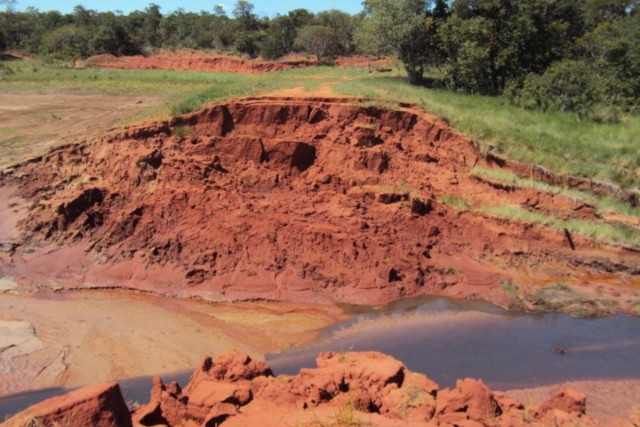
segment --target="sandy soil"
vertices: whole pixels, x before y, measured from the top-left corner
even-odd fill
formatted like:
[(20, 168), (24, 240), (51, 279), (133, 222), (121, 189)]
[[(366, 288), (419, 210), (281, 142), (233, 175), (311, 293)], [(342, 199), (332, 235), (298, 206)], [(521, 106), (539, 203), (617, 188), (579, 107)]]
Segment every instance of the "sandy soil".
[(54, 92), (56, 93), (24, 93), (14, 94), (0, 93), (0, 148), (2, 152), (0, 159), (0, 168), (41, 154), (53, 146), (95, 138), (125, 121), (142, 109), (161, 100), (157, 97), (131, 96), (99, 94), (77, 94)]
[(92, 291), (61, 294), (46, 294), (33, 296), (0, 294), (0, 396), (30, 390), (54, 386), (75, 386), (121, 378), (178, 371), (196, 366), (206, 354), (215, 355), (234, 348), (260, 358), (262, 354), (313, 340), (314, 332), (345, 316), (338, 310), (330, 306), (319, 308), (314, 306), (256, 303), (228, 304), (209, 304), (191, 300), (162, 299), (139, 294)]

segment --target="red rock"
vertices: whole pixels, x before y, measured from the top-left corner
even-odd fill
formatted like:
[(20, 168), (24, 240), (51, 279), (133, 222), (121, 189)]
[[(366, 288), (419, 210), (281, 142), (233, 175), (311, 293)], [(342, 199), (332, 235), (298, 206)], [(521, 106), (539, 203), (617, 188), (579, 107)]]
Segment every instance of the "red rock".
[(584, 394), (566, 387), (557, 392), (553, 397), (541, 403), (536, 411), (537, 417), (543, 417), (548, 412), (554, 409), (562, 410), (567, 413), (581, 415), (585, 414), (586, 408), (586, 398)]
[(498, 407), (492, 393), (481, 380), (467, 378), (463, 380), (457, 380), (455, 389), (445, 389), (440, 391), (437, 396), (436, 417), (439, 418), (447, 414), (456, 413), (465, 413), (469, 419), (479, 421), (494, 418), (498, 413)]
[(218, 356), (214, 362), (209, 356), (203, 361), (199, 368), (195, 370), (189, 382), (189, 384), (185, 389), (185, 393), (189, 393), (190, 387), (203, 381), (212, 380), (228, 382), (233, 382), (243, 380), (249, 380), (261, 376), (272, 376), (271, 370), (264, 361), (258, 361), (253, 359), (249, 356), (233, 350)]
[(546, 424), (560, 426), (572, 426), (576, 425), (587, 426), (593, 426), (598, 424), (594, 420), (586, 416), (586, 398), (584, 394), (566, 387), (560, 390), (551, 398), (542, 402), (538, 407), (535, 413), (535, 418)]
[(145, 426), (151, 426), (159, 424), (178, 425), (187, 417), (188, 408), (183, 397), (179, 386), (174, 383), (168, 386), (164, 385), (160, 377), (153, 377), (153, 386), (150, 395), (150, 402), (134, 411), (133, 415), (133, 419), (135, 423)]
[[(229, 352), (214, 359), (206, 358), (183, 391), (176, 382), (165, 386), (159, 377), (154, 378), (150, 402), (133, 412), (134, 425), (141, 426), (165, 425), (171, 427), (226, 426), (250, 426), (271, 427), (301, 423), (305, 425), (368, 425), (382, 427), (419, 426), (500, 427), (519, 427), (527, 425), (596, 426), (595, 422), (585, 415), (585, 397), (566, 388), (541, 405), (533, 414), (526, 413), (522, 404), (500, 393), (492, 393), (481, 380), (467, 379), (457, 381), (455, 388), (438, 391), (438, 385), (422, 374), (410, 372), (395, 358), (376, 352), (352, 353), (321, 353), (317, 359), (317, 368), (301, 370), (298, 375), (273, 377), (267, 365), (237, 352)], [(105, 384), (85, 388), (35, 406), (8, 421), (7, 427), (21, 427), (34, 415), (47, 426), (53, 423), (74, 426), (131, 426), (131, 420), (116, 384)]]
[(3, 425), (7, 427), (23, 427), (31, 420), (35, 420), (35, 425), (53, 426), (58, 425), (68, 427), (85, 427), (89, 425), (96, 427), (127, 427), (132, 426), (131, 416), (117, 383), (102, 383), (84, 387), (66, 394), (48, 399), (33, 406), (11, 418)]

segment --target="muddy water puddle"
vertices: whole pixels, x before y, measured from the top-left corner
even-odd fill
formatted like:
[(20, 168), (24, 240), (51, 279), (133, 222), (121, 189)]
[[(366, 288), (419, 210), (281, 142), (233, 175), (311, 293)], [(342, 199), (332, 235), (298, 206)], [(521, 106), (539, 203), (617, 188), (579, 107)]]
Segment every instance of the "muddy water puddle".
[(526, 314), (509, 312), (485, 303), (435, 298), (422, 298), (397, 302), (388, 306), (374, 308), (346, 307), (354, 316), (349, 320), (325, 329), (314, 344), (274, 354), (268, 354), (266, 359), (277, 373), (295, 373), (302, 367), (314, 366), (315, 356), (322, 351), (380, 351), (391, 355), (404, 362), (410, 370), (423, 372), (443, 386), (453, 386), (457, 378), (469, 377), (482, 378), (492, 389), (508, 389), (538, 386), (572, 380), (586, 380), (640, 378), (640, 318), (626, 315), (619, 315), (597, 319), (578, 319), (562, 314)]
[[(276, 374), (293, 374), (303, 367), (314, 367), (317, 354), (323, 351), (381, 351), (402, 360), (410, 370), (423, 372), (443, 386), (452, 386), (457, 378), (470, 377), (482, 378), (492, 389), (511, 389), (539, 386), (573, 380), (640, 379), (640, 364), (637, 357), (640, 352), (640, 318), (622, 315), (599, 319), (577, 319), (561, 314), (534, 315), (508, 312), (486, 303), (436, 298), (417, 298), (374, 307), (352, 306), (339, 306), (352, 317), (322, 330), (313, 342), (279, 352), (266, 354), (266, 359)], [(56, 389), (21, 394), (0, 399), (0, 419), (52, 395), (60, 393), (65, 389)], [(125, 399), (131, 402), (148, 402), (152, 377), (144, 376), (120, 381)], [(161, 376), (165, 382), (176, 381), (184, 387), (193, 369), (173, 374)], [(229, 315), (230, 324), (235, 315)]]

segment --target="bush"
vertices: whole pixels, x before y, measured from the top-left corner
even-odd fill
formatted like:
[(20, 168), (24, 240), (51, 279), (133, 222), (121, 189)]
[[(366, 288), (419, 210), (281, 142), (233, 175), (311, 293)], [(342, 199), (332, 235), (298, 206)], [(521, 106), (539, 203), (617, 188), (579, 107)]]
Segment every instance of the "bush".
[(45, 34), (42, 41), (41, 51), (47, 60), (55, 60), (68, 61), (77, 59), (88, 56), (89, 52), (89, 44), (90, 34), (86, 29), (70, 24), (58, 28), (49, 33)]
[(236, 34), (235, 45), (237, 51), (248, 55), (252, 58), (256, 57), (259, 51), (259, 34), (254, 32), (243, 31)]
[(584, 61), (568, 60), (563, 60), (553, 64), (541, 75), (531, 73), (519, 84), (512, 82), (506, 87), (504, 94), (515, 104), (528, 109), (538, 109), (544, 111), (569, 111), (578, 113), (579, 117), (603, 121), (619, 121), (619, 113), (615, 107), (606, 105), (604, 95), (599, 82), (588, 65)]
[(269, 35), (263, 39), (260, 48), (260, 53), (264, 59), (268, 60), (272, 60), (280, 58), (285, 55), (285, 51), (282, 46), (282, 45), (275, 35)]

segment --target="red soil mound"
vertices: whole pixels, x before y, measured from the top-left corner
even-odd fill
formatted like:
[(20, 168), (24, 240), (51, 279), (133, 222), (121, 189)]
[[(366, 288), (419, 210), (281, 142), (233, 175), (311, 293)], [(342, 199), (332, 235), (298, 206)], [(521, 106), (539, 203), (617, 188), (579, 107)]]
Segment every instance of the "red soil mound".
[(232, 72), (249, 73), (260, 73), (287, 70), (315, 65), (315, 62), (304, 59), (277, 61), (259, 61), (230, 56), (213, 55), (198, 51), (180, 51), (176, 52), (164, 51), (155, 55), (149, 56), (140, 55), (116, 57), (108, 54), (91, 57), (87, 61), (87, 65), (98, 68), (119, 69), (152, 69), (198, 71)]
[(123, 399), (115, 385), (90, 386), (73, 392), (66, 396), (45, 401), (9, 420), (6, 425), (10, 427), (26, 425), (25, 420), (44, 421), (46, 426), (58, 422), (68, 426), (121, 426), (132, 425), (143, 426), (163, 425), (170, 426), (273, 426), (294, 425), (315, 426), (319, 425), (424, 426), (448, 425), (471, 426), (569, 425), (596, 426), (596, 422), (585, 415), (586, 405), (585, 396), (569, 389), (561, 390), (557, 395), (536, 407), (526, 410), (520, 402), (487, 388), (481, 380), (468, 379), (458, 380), (455, 389), (442, 389), (425, 375), (409, 371), (398, 360), (380, 353), (321, 353), (317, 359), (317, 369), (302, 369), (299, 375), (274, 377), (266, 364), (236, 352), (220, 355), (215, 361), (208, 357), (194, 372), (187, 386), (183, 390), (176, 382), (166, 386), (158, 376), (154, 379), (150, 402), (133, 411), (132, 417), (123, 418)]
[(532, 210), (553, 213), (567, 218), (586, 217), (596, 220), (592, 210), (576, 208), (575, 201), (534, 190), (508, 188), (469, 175), (470, 168), (484, 161), (471, 141), (451, 131), (445, 122), (414, 105), (401, 104), (395, 111), (344, 99), (284, 99), (263, 98), (239, 100), (211, 107), (184, 117), (138, 127), (93, 142), (68, 146), (7, 170), (0, 182), (31, 203), (19, 225), (23, 237), (5, 245), (10, 252), (0, 257), (8, 274), (38, 284), (54, 282), (57, 288), (114, 287), (139, 289), (165, 295), (196, 296), (208, 299), (336, 300), (358, 303), (376, 303), (407, 296), (430, 294), (477, 298), (506, 303), (500, 281), (512, 279), (519, 283), (582, 277), (595, 288), (598, 277), (620, 286), (614, 291), (627, 301), (635, 290), (630, 279), (638, 270), (638, 254), (573, 236), (574, 251), (562, 231), (498, 218), (479, 212), (453, 209), (450, 200), (456, 197), (490, 205), (513, 203)]

